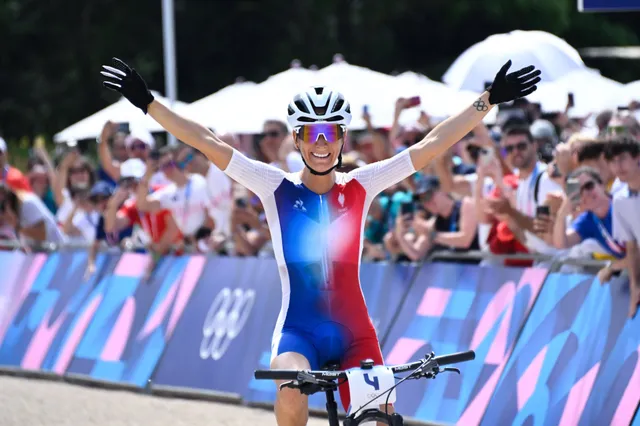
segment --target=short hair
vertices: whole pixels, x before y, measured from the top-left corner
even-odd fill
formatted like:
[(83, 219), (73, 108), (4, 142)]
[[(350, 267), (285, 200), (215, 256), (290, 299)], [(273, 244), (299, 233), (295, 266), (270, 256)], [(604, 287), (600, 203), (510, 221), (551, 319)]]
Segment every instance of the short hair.
[(597, 183), (602, 185), (603, 181), (598, 171), (591, 167), (585, 166), (581, 166), (572, 172), (565, 178), (565, 182), (571, 179), (576, 178), (583, 174), (586, 174), (593, 178)]
[(183, 148), (179, 146), (166, 145), (159, 149), (158, 152), (160, 157), (167, 155), (171, 155), (174, 159), (179, 149)]
[(640, 142), (636, 140), (636, 139), (629, 135), (619, 135), (612, 138), (607, 142), (605, 152), (605, 156), (607, 160), (611, 160), (615, 157), (624, 153), (628, 153), (634, 158), (638, 157), (640, 153)]
[(579, 163), (590, 160), (598, 160), (605, 152), (606, 147), (608, 143), (604, 141), (595, 139), (586, 139), (577, 144), (576, 149), (577, 158)]
[(526, 136), (529, 141), (532, 143), (534, 139), (528, 127), (524, 126), (514, 126), (506, 129), (503, 133), (503, 137), (512, 136)]
[(284, 134), (285, 134), (289, 133), (287, 124), (284, 122), (279, 120), (269, 119), (264, 122), (264, 126), (269, 125), (271, 125), (279, 127), (279, 131)]

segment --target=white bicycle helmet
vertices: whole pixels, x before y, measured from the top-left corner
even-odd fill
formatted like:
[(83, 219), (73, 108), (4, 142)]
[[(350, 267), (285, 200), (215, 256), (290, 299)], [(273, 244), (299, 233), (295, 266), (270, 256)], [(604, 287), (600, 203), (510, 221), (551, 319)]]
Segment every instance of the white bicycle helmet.
[(348, 126), (352, 118), (350, 105), (341, 93), (326, 87), (312, 87), (305, 91), (294, 96), (288, 107), (288, 123), (294, 129), (300, 126), (311, 123), (333, 123)]

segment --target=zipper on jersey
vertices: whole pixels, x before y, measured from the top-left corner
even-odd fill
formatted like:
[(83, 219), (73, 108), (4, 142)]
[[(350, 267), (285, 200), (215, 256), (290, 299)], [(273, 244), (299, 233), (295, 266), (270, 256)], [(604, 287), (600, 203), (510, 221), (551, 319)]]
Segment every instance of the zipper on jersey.
[(328, 226), (329, 222), (328, 217), (328, 213), (325, 208), (325, 204), (327, 204), (323, 202), (323, 196), (319, 194), (320, 206), (320, 218), (321, 222), (323, 239), (322, 244), (322, 269), (324, 285), (324, 290), (329, 290), (330, 282), (328, 262)]

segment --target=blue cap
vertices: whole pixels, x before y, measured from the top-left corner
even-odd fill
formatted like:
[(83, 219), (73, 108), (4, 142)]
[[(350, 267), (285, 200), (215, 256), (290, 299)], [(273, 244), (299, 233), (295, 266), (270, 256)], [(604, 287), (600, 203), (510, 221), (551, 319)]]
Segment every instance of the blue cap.
[(419, 197), (425, 194), (434, 192), (440, 188), (440, 182), (437, 176), (430, 175), (425, 175), (417, 184), (415, 193), (417, 197)]
[(92, 186), (89, 196), (92, 197), (101, 196), (108, 197), (113, 194), (113, 189), (111, 184), (105, 181), (98, 181)]

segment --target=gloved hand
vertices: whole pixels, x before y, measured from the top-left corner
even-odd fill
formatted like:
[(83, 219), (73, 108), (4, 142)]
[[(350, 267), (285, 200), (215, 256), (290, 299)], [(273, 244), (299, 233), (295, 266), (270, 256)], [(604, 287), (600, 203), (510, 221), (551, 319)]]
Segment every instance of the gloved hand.
[(523, 68), (518, 71), (512, 73), (506, 74), (512, 63), (510, 59), (500, 70), (497, 74), (492, 84), (487, 90), (490, 94), (489, 99), (490, 104), (495, 105), (505, 102), (509, 102), (519, 98), (524, 97), (534, 92), (537, 88), (536, 84), (541, 81), (540, 75), (541, 71), (535, 69), (534, 65)]
[(112, 60), (114, 67), (103, 64), (101, 73), (106, 79), (102, 82), (105, 88), (119, 92), (135, 106), (139, 108), (146, 114), (148, 106), (154, 99), (142, 77), (138, 74), (136, 70), (131, 68), (125, 63), (119, 59), (114, 57)]

